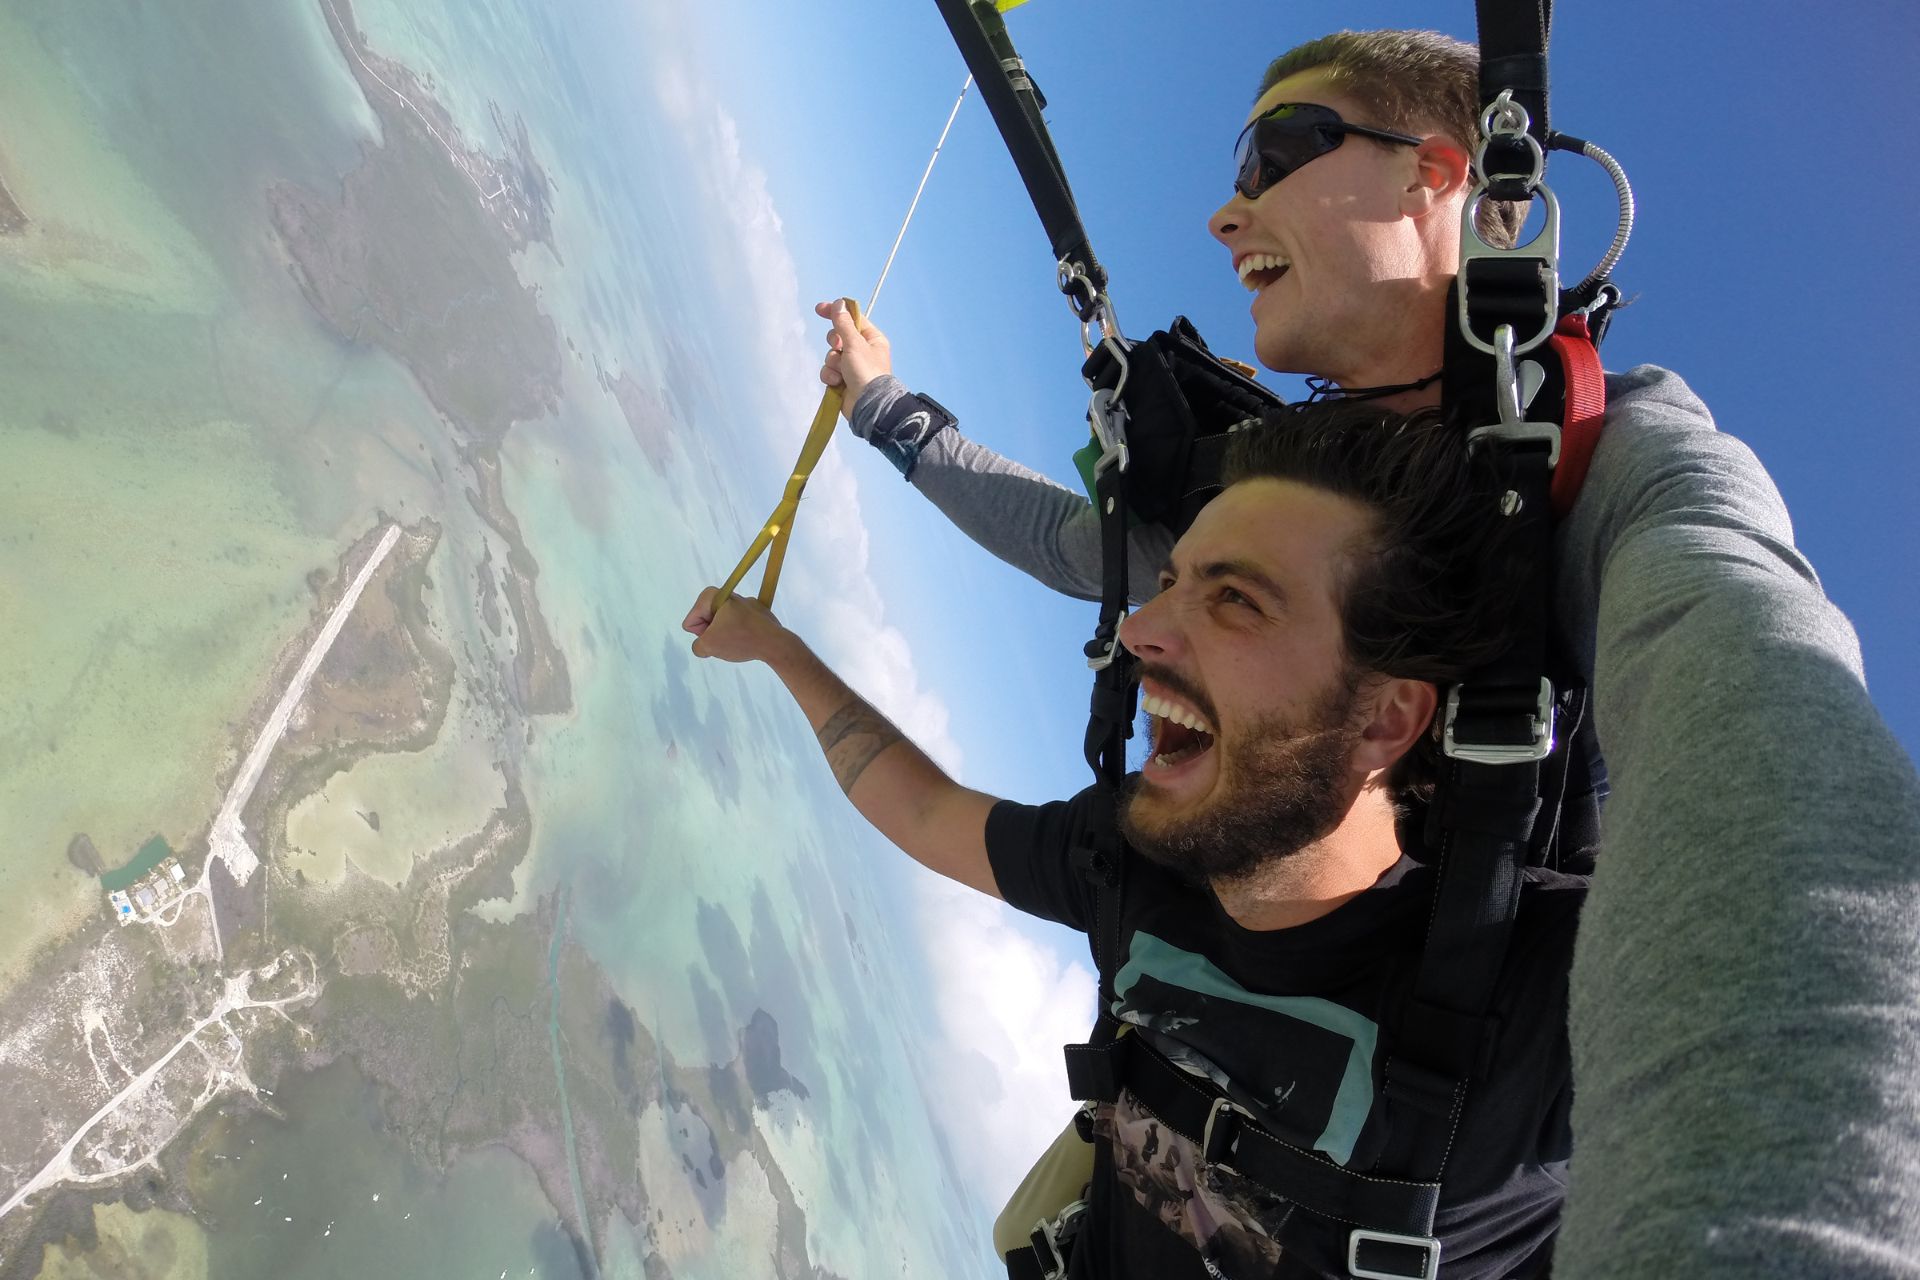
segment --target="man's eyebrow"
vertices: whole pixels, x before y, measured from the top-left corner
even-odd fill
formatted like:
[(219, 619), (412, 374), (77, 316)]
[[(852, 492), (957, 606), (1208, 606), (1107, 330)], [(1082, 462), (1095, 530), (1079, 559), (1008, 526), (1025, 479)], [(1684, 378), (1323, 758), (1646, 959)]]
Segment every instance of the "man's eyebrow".
[(1289, 599), (1288, 592), (1253, 562), (1241, 559), (1208, 562), (1195, 571), (1201, 579), (1211, 581), (1226, 577), (1233, 577), (1246, 581), (1277, 603), (1284, 603)]

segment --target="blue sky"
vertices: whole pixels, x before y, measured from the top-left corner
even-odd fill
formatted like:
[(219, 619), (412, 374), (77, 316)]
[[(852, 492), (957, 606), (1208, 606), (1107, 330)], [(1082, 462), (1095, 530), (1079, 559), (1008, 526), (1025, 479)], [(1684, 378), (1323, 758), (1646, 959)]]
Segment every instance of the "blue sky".
[[(1920, 21), (1894, 4), (1851, 6), (1843, 29), (1819, 6), (1752, 3), (1721, 24), (1638, 1), (1556, 5), (1554, 124), (1604, 145), (1626, 164), (1639, 194), (1640, 224), (1617, 278), (1631, 298), (1603, 352), (1609, 368), (1654, 362), (1682, 372), (1727, 429), (1753, 447), (1785, 494), (1802, 546), (1860, 633), (1875, 700), (1910, 754), (1920, 748), (1920, 679), (1905, 661), (1920, 648), (1920, 547), (1906, 486), (1920, 459), (1908, 422), (1903, 295), (1920, 281), (1919, 253), (1902, 228), (1914, 188), (1903, 131), (1920, 106), (1910, 67)], [(1220, 353), (1251, 358), (1248, 301), (1203, 222), (1229, 191), (1230, 149), (1265, 63), (1288, 46), (1341, 26), (1432, 26), (1471, 38), (1472, 5), (1201, 2), (1182, 6), (1035, 0), (1009, 15), (1015, 38), (1050, 102), (1049, 119), (1125, 327), (1139, 336), (1186, 313)], [(804, 299), (867, 294), (965, 71), (930, 0), (847, 0), (829, 7), (713, 0), (686, 13), (702, 32), (707, 87), (737, 124), (740, 153), (763, 174)], [(1048, 245), (977, 95), (964, 108), (877, 310), (903, 378), (951, 407), (974, 438), (1064, 480), (1085, 431), (1077, 329), (1055, 289)], [(1086, 782), (1079, 754), (1088, 679), (1079, 655), (1093, 609), (1053, 595), (964, 541), (875, 454), (843, 433), (836, 447), (854, 474), (888, 622), (908, 639), (922, 684), (945, 703), (969, 785), (1032, 802), (1067, 795)], [(1613, 233), (1612, 188), (1588, 162), (1558, 155), (1548, 175), (1565, 206), (1565, 270), (1582, 274)], [(1022, 925), (1068, 956), (1085, 944)], [(1284, 395), (1298, 384), (1268, 375)]]

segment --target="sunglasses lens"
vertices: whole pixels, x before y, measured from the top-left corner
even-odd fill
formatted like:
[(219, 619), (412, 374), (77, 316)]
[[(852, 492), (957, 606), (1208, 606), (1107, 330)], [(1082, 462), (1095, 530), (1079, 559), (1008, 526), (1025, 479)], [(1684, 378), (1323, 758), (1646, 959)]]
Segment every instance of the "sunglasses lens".
[(1254, 129), (1250, 126), (1241, 136), (1236, 147), (1235, 164), (1235, 188), (1249, 199), (1255, 198), (1271, 184), (1266, 180), (1260, 155), (1255, 144)]
[(1289, 104), (1253, 122), (1243, 131), (1236, 148), (1236, 189), (1249, 199), (1256, 198), (1306, 163), (1336, 148), (1343, 135), (1325, 127), (1330, 111)]

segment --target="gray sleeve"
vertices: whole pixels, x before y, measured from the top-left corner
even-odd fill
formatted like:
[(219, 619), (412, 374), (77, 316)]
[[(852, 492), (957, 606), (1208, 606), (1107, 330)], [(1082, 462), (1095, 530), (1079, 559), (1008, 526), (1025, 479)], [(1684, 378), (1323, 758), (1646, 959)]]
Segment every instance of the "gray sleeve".
[[(916, 440), (910, 466), (902, 468), (912, 484), (973, 541), (1004, 561), (1064, 595), (1098, 601), (1101, 589), (1101, 547), (1098, 515), (1084, 496), (967, 438), (951, 426)], [(909, 402), (918, 400), (892, 377), (876, 379), (855, 406), (855, 431), (885, 450), (891, 419), (904, 417)], [(1128, 586), (1135, 603), (1150, 597), (1174, 539), (1162, 525), (1139, 525), (1130, 531), (1128, 541)]]
[(1597, 731), (1612, 781), (1597, 875), (1583, 915), (1571, 987), (1575, 1154), (1557, 1280), (1658, 1276), (1920, 1276), (1920, 778), (1867, 696), (1856, 637), (1797, 550), (1781, 496), (1746, 446), (1716, 431), (1704, 407), (1675, 375), (1644, 367), (1611, 381), (1609, 417), (1582, 495), (1561, 531), (1561, 623), (1592, 670)]

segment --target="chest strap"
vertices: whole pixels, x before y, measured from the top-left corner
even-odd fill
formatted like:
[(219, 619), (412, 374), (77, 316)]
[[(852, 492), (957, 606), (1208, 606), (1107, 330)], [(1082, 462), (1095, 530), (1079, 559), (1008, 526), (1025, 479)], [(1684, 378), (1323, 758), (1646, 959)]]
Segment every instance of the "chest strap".
[(1177, 1067), (1134, 1034), (1124, 1034), (1103, 1045), (1068, 1045), (1065, 1050), (1070, 1091), (1075, 1100), (1114, 1103), (1124, 1089), (1173, 1132), (1193, 1143), (1204, 1164), (1243, 1177), (1267, 1191), (1322, 1217), (1380, 1232), (1413, 1237), (1430, 1237), (1441, 1184), (1381, 1177), (1343, 1168), (1325, 1157), (1287, 1142), (1263, 1127), (1252, 1113)]

